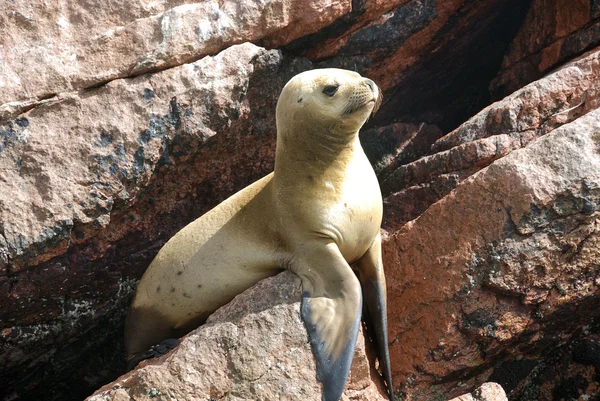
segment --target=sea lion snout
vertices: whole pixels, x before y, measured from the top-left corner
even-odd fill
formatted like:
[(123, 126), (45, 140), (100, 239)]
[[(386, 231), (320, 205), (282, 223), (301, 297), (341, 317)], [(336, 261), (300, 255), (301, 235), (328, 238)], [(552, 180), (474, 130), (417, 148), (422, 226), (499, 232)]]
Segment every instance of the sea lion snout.
[(377, 110), (381, 102), (381, 95), (378, 86), (370, 79), (366, 78), (362, 78), (358, 84), (353, 85), (354, 87), (352, 95), (348, 98), (345, 110), (344, 109), (343, 115), (348, 115), (353, 113), (371, 103), (374, 103), (373, 109), (370, 114), (374, 114)]
[(376, 113), (381, 105), (382, 101), (382, 95), (380, 90), (378, 86), (372, 80), (368, 78), (364, 78), (363, 82), (366, 87), (368, 87), (373, 95), (373, 99), (371, 101), (375, 104), (371, 114), (372, 115)]

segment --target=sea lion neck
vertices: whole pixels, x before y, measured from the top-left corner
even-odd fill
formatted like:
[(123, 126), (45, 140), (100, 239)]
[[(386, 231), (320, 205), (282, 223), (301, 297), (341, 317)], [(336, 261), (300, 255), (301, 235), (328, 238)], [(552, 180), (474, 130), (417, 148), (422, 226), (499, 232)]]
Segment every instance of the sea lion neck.
[(274, 177), (278, 180), (282, 177), (295, 177), (294, 172), (303, 171), (311, 174), (316, 177), (334, 171), (344, 174), (345, 168), (354, 157), (357, 151), (362, 151), (358, 137), (358, 132), (351, 134), (342, 134), (323, 129), (305, 129), (295, 133), (278, 132)]

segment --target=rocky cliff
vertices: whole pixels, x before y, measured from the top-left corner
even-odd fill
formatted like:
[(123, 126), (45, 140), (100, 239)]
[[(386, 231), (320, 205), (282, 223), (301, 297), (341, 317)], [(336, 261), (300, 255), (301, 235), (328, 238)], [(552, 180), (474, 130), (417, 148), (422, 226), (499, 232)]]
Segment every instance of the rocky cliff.
[[(385, 204), (384, 260), (388, 282), (391, 357), (397, 389), (407, 401), (447, 400), (469, 392), (487, 381), (499, 382), (511, 400), (571, 400), (600, 398), (600, 300), (599, 208), (600, 204), (600, 43), (600, 14), (596, 1), (435, 0), (175, 1), (46, 2), (17, 0), (0, 2), (0, 247), (0, 393), (4, 400), (81, 400), (124, 372), (122, 333), (124, 315), (137, 281), (159, 248), (181, 227), (273, 168), (275, 144), (274, 108), (280, 90), (290, 77), (309, 68), (334, 67), (352, 69), (375, 80), (385, 93), (382, 108), (361, 134), (362, 143), (379, 176)], [(211, 323), (189, 335), (179, 350), (104, 387), (92, 399), (320, 399), (304, 328), (298, 320), (298, 281), (288, 273), (258, 285), (212, 317)], [(360, 339), (345, 397), (357, 400), (381, 399), (382, 389), (367, 335)], [(488, 384), (463, 399), (488, 399), (494, 391)]]

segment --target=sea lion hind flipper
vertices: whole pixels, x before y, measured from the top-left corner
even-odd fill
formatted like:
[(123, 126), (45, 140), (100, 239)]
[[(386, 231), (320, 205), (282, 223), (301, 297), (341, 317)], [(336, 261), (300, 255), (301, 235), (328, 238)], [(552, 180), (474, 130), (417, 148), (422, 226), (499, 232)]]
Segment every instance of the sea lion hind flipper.
[(127, 370), (129, 371), (135, 368), (141, 361), (152, 358), (161, 356), (167, 353), (171, 350), (175, 348), (181, 343), (179, 339), (173, 338), (169, 338), (156, 345), (152, 346), (151, 348), (146, 351), (136, 355), (127, 362)]
[(377, 349), (380, 368), (387, 383), (389, 392), (390, 400), (394, 401), (395, 397), (394, 395), (388, 344), (387, 310), (386, 303), (386, 286), (381, 255), (381, 239), (379, 234), (365, 255), (359, 259), (357, 266), (366, 308), (367, 325), (369, 333), (373, 338)]
[(337, 248), (324, 247), (305, 260), (297, 271), (302, 280), (303, 292), (301, 314), (308, 333), (312, 351), (316, 361), (317, 377), (323, 386), (323, 401), (338, 401), (345, 387), (354, 354), (362, 307), (362, 297), (358, 280)]

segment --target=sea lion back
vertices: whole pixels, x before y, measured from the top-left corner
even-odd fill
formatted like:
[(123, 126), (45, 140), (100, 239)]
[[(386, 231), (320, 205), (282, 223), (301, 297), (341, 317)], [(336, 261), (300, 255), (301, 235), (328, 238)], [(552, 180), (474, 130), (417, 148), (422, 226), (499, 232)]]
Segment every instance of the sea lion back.
[[(269, 208), (266, 204), (269, 200), (268, 185), (271, 179), (271, 174), (240, 191), (182, 229), (163, 246), (144, 274), (140, 282), (127, 317), (125, 340), (129, 359), (166, 338), (180, 336), (203, 323), (212, 312), (261, 279), (276, 274), (279, 265), (271, 249), (272, 235), (268, 215)], [(264, 216), (260, 220), (255, 216)]]

